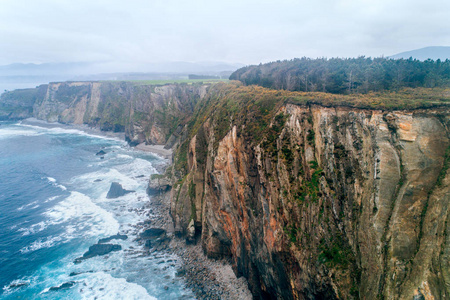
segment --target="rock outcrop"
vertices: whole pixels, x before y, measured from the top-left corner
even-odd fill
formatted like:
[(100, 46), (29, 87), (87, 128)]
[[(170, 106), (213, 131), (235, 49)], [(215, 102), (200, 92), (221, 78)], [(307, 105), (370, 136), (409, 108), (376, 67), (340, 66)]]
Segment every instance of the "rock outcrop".
[(135, 192), (133, 191), (124, 189), (120, 183), (116, 182), (112, 182), (109, 190), (107, 194), (106, 198), (111, 199), (120, 197), (132, 192)]
[(112, 244), (99, 244), (101, 243), (90, 246), (88, 251), (84, 253), (82, 257), (74, 259), (74, 263), (77, 264), (83, 262), (83, 261), (93, 257), (105, 255), (115, 251), (119, 251), (123, 249), (120, 245)]
[(160, 174), (155, 174), (150, 177), (149, 183), (147, 189), (147, 193), (150, 195), (158, 194), (160, 193), (169, 191), (172, 187), (171, 179), (167, 177), (159, 175)]

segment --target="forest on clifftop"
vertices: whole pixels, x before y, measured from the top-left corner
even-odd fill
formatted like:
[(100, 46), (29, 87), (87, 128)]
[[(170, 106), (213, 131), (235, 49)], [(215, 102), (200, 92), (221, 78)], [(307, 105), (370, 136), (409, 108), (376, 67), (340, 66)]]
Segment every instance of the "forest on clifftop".
[(450, 60), (430, 60), (422, 61), (410, 58), (406, 59), (368, 58), (363, 56), (356, 58), (322, 58), (316, 59), (304, 58), (272, 62), (270, 63), (244, 67), (236, 71), (231, 75), (229, 79), (242, 81), (246, 85), (258, 85), (269, 88), (308, 92), (323, 92), (337, 94), (349, 94), (385, 91), (396, 91), (403, 88), (427, 88), (450, 87)]

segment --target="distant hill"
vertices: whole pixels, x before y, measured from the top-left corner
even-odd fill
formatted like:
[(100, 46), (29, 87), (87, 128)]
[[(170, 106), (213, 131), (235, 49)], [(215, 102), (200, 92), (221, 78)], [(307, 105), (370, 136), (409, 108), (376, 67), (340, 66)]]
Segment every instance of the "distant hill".
[(86, 76), (95, 74), (122, 73), (155, 73), (160, 74), (175, 73), (182, 74), (199, 73), (211, 75), (218, 75), (218, 73), (226, 71), (231, 72), (237, 70), (245, 65), (237, 63), (211, 62), (185, 62), (179, 61), (177, 62), (168, 62), (129, 64), (122, 65), (111, 62), (98, 62), (90, 63), (86, 62), (66, 63), (58, 63), (30, 64), (17, 63), (0, 66), (0, 76), (82, 76)]
[(429, 59), (435, 60), (439, 59), (441, 60), (450, 59), (450, 47), (444, 46), (430, 46), (432, 47), (427, 47), (419, 49), (404, 52), (393, 55), (387, 58), (400, 59), (402, 58), (407, 59), (411, 57), (414, 59), (422, 60), (423, 61)]

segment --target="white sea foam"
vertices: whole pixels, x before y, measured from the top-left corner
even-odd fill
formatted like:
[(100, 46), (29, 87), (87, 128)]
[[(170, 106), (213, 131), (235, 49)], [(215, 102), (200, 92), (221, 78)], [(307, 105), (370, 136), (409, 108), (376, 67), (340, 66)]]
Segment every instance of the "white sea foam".
[[(53, 262), (41, 268), (34, 274), (38, 277), (26, 287), (43, 293), (37, 297), (44, 299), (55, 299), (62, 296), (73, 299), (155, 299), (152, 295), (166, 299), (177, 299), (183, 295), (192, 296), (190, 290), (185, 290), (182, 282), (177, 280), (175, 275), (176, 269), (173, 262), (174, 258), (160, 256), (156, 257), (143, 255), (143, 245), (135, 240), (140, 228), (135, 224), (148, 220), (148, 197), (145, 191), (149, 175), (157, 172), (151, 162), (142, 158), (152, 158), (141, 153), (136, 156), (132, 150), (115, 145), (105, 148), (108, 154), (103, 160), (95, 159), (88, 161), (96, 171), (83, 174), (70, 179), (64, 179), (64, 183), (71, 192), (69, 196), (55, 196), (49, 198), (42, 203), (56, 201), (47, 205), (55, 205), (44, 213), (45, 220), (20, 231), (30, 236), (46, 229), (49, 234), (47, 238), (39, 238), (20, 251), (24, 253), (65, 243), (75, 238), (77, 242), (75, 248), (58, 262)], [(123, 250), (88, 259), (79, 264), (74, 264), (72, 260), (83, 255), (98, 238), (109, 236), (118, 233), (129, 235), (127, 240), (116, 240), (112, 243), (121, 245)], [(120, 182), (125, 189), (137, 191), (115, 199), (106, 199), (106, 194), (113, 181)], [(50, 291), (50, 287), (57, 286), (70, 281), (77, 281), (76, 285), (66, 291)], [(65, 129), (42, 129), (54, 134), (67, 133), (80, 134)], [(45, 177), (49, 184), (59, 186), (59, 176), (52, 177)], [(68, 275), (73, 272), (80, 273), (74, 277)], [(163, 288), (171, 282), (169, 291)]]
[(26, 253), (38, 250), (44, 248), (48, 248), (52, 247), (59, 242), (63, 240), (63, 236), (51, 236), (44, 238), (40, 238), (28, 246), (25, 247), (21, 249), (20, 250), (21, 253)]
[(17, 231), (22, 232), (22, 236), (24, 236), (37, 233), (42, 231), (48, 227), (48, 225), (46, 222), (42, 221), (38, 223), (33, 225), (28, 228), (21, 228)]
[(133, 158), (132, 156), (124, 154), (117, 154), (116, 158), (117, 157), (119, 159), (125, 159), (132, 160)]
[[(50, 218), (48, 222), (52, 225), (64, 223), (71, 221), (71, 223), (76, 224), (78, 230), (88, 229), (87, 231), (81, 234), (94, 236), (97, 235), (111, 235), (118, 232), (119, 226), (118, 222), (114, 219), (113, 215), (91, 201), (90, 197), (78, 192), (71, 192), (70, 196), (53, 207), (44, 214)], [(72, 222), (78, 219), (77, 222)]]
[(41, 133), (35, 131), (23, 129), (15, 128), (10, 128), (12, 127), (5, 129), (0, 129), (0, 139), (5, 139), (18, 136), (34, 136), (41, 135)]
[(88, 173), (73, 178), (70, 182), (70, 184), (75, 186), (84, 193), (88, 194), (92, 196), (95, 202), (99, 203), (102, 202), (107, 201), (106, 196), (112, 182), (118, 182), (122, 185), (124, 189), (131, 190), (137, 190), (141, 187), (141, 183), (135, 179), (122, 173), (115, 169), (104, 169), (99, 171)]
[(103, 272), (98, 272), (89, 275), (87, 280), (83, 281), (86, 285), (80, 286), (79, 289), (82, 299), (108, 299), (115, 300), (113, 299), (136, 300), (157, 300), (148, 294), (145, 288), (137, 284), (128, 282), (123, 278), (115, 278), (108, 274)]
[(64, 191), (68, 190), (66, 189), (68, 188), (63, 185), (58, 183), (57, 183), (56, 179), (51, 177), (47, 177), (47, 180), (54, 186), (59, 188)]
[[(100, 139), (118, 141), (124, 143), (125, 145), (125, 142), (121, 139), (115, 137), (111, 137), (89, 133), (85, 131), (77, 129), (70, 128), (56, 127), (50, 127), (52, 128), (38, 126), (36, 125), (24, 124), (20, 124), (21, 126), (41, 131), (45, 131), (48, 134), (70, 134), (79, 135)], [(56, 126), (60, 125), (61, 126), (66, 126), (62, 124), (55, 124)]]
[[(151, 174), (158, 173), (152, 164), (152, 163), (144, 159), (139, 158), (135, 158), (135, 159), (129, 162), (129, 163), (113, 166), (114, 169), (128, 177), (134, 180), (138, 180), (142, 185), (142, 180), (146, 182)], [(140, 180), (138, 177), (144, 175)]]
[(44, 203), (47, 203), (55, 200), (60, 196), (53, 196), (49, 198), (44, 201)]
[(44, 214), (48, 219), (33, 225), (30, 227), (19, 230), (25, 235), (30, 235), (44, 230), (50, 226), (58, 225), (64, 227), (64, 232), (57, 236), (52, 236), (42, 239), (38, 239), (30, 245), (23, 248), (19, 251), (25, 253), (43, 248), (53, 247), (56, 243), (64, 243), (76, 238), (83, 238), (93, 236), (109, 236), (117, 233), (119, 229), (119, 224), (112, 214), (93, 203), (89, 197), (79, 192), (71, 192), (70, 196), (49, 209)]
[(21, 287), (26, 286), (30, 283), (30, 280), (28, 279), (16, 279), (11, 282), (3, 287), (3, 290), (4, 294), (8, 294), (11, 291)]
[(24, 209), (36, 204), (38, 201), (36, 201), (38, 200), (34, 201), (25, 205), (21, 206), (16, 209), (18, 211), (22, 211)]

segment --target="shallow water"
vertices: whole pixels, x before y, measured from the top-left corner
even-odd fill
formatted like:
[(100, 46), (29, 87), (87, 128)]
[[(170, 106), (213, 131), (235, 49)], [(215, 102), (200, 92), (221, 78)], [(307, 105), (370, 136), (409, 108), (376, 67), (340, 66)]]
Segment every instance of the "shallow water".
[[(192, 292), (185, 288), (183, 280), (175, 276), (178, 267), (177, 256), (161, 253), (146, 254), (142, 245), (136, 238), (139, 232), (137, 224), (148, 219), (151, 199), (145, 193), (148, 176), (156, 172), (155, 167), (165, 161), (152, 154), (134, 151), (122, 141), (88, 134), (78, 130), (64, 127), (49, 127), (1, 122), (0, 127), (0, 169), (2, 177), (0, 184), (0, 299), (3, 299), (110, 299), (194, 299)], [(127, 240), (114, 240), (109, 243), (120, 244), (123, 250), (88, 259), (79, 264), (73, 262), (99, 240), (118, 233), (129, 235)], [(107, 199), (106, 195), (112, 181), (120, 182), (124, 188), (136, 191), (115, 199)], [(67, 289), (51, 290), (52, 287), (58, 287), (67, 282)], [(101, 150), (106, 151), (103, 159), (95, 154)]]

